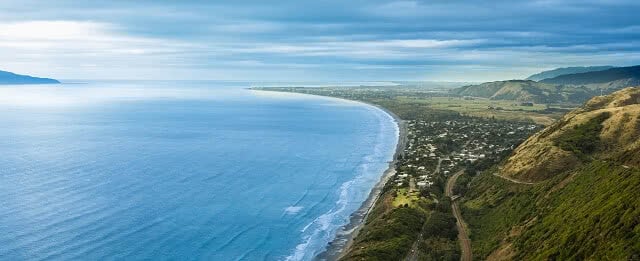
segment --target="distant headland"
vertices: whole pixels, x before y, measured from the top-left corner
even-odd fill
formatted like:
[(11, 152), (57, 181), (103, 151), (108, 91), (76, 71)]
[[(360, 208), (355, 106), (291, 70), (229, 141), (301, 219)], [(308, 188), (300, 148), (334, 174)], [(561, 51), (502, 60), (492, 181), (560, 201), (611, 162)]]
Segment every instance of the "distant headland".
[(57, 84), (61, 83), (58, 80), (47, 78), (34, 77), (26, 75), (22, 75), (0, 70), (0, 85), (26, 84)]

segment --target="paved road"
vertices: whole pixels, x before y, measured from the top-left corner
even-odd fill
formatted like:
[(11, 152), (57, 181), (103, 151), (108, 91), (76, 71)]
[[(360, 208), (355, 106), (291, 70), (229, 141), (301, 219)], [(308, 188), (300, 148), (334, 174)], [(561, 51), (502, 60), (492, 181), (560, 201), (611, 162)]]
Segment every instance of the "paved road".
[[(472, 261), (472, 253), (470, 240), (468, 236), (460, 210), (457, 202), (453, 200), (452, 205), (452, 210), (455, 217), (457, 221), (456, 223), (458, 230), (458, 240), (459, 240), (462, 252), (461, 259), (463, 261)], [(453, 188), (458, 177), (463, 174), (462, 170), (456, 173), (449, 178), (447, 182), (446, 189), (446, 196), (453, 197)]]

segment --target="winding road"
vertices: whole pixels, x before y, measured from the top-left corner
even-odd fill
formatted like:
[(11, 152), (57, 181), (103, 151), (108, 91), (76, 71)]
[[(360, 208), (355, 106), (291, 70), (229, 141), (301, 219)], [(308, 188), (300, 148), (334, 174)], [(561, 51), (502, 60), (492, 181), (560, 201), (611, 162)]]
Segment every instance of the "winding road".
[(452, 198), (452, 211), (457, 221), (456, 223), (458, 231), (458, 240), (459, 240), (462, 253), (461, 258), (462, 261), (472, 261), (472, 256), (471, 243), (466, 230), (464, 221), (461, 215), (461, 213), (457, 202), (454, 198), (453, 192), (453, 188), (455, 184), (458, 177), (463, 174), (462, 170), (456, 173), (450, 177), (447, 182), (445, 192), (448, 197)]

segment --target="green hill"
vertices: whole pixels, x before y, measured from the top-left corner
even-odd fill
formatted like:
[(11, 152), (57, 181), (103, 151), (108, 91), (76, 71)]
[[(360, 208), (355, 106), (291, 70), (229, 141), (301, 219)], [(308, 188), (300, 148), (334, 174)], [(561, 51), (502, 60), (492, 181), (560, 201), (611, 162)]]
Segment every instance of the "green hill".
[(559, 68), (551, 70), (545, 71), (529, 76), (526, 80), (538, 81), (563, 75), (581, 73), (606, 70), (616, 67), (610, 66), (589, 66), (587, 67), (571, 67)]
[(640, 201), (636, 199), (640, 188), (640, 87), (623, 89), (607, 96), (596, 96), (580, 108), (568, 114), (559, 121), (536, 134), (520, 145), (506, 161), (473, 177), (468, 176), (459, 186), (464, 192), (462, 204), (464, 218), (469, 224), (474, 255), (477, 259), (502, 260), (640, 260)]
[(596, 94), (593, 91), (584, 87), (580, 87), (542, 83), (529, 80), (510, 80), (504, 81), (489, 82), (477, 85), (470, 85), (450, 90), (453, 95), (480, 97), (496, 100), (500, 100), (529, 101), (537, 103), (550, 103), (583, 102)]
[(537, 103), (565, 103), (580, 104), (597, 95), (606, 94), (628, 87), (640, 85), (640, 66), (634, 66), (630, 67), (618, 67), (599, 71), (562, 75), (552, 78), (542, 80), (538, 82), (529, 80), (514, 80), (490, 82), (476, 85), (470, 85), (457, 88), (450, 90), (450, 94), (461, 96), (469, 96), (487, 98), (494, 100), (530, 101)]

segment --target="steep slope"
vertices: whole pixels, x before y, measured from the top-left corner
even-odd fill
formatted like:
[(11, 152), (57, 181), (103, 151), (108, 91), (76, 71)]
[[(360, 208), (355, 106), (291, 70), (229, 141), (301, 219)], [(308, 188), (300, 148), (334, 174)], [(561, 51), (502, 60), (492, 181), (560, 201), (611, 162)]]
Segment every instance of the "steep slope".
[(559, 68), (551, 70), (545, 71), (529, 76), (526, 80), (538, 81), (563, 75), (599, 71), (610, 69), (616, 67), (610, 66), (589, 66), (587, 67), (571, 67)]
[(590, 100), (582, 107), (566, 115), (557, 122), (531, 137), (517, 148), (514, 153), (506, 162), (502, 170), (506, 176), (527, 181), (536, 181), (543, 180), (557, 173), (574, 167), (593, 158), (605, 158), (635, 151), (640, 147), (640, 122), (638, 118), (640, 114), (640, 88), (628, 88), (606, 96), (599, 96)]
[(5, 71), (0, 71), (0, 84), (56, 84), (61, 82), (53, 79), (45, 78), (34, 77), (25, 75), (21, 75)]
[(619, 89), (627, 87), (640, 85), (640, 66), (633, 66), (629, 67), (623, 67), (608, 69), (609, 70), (582, 73), (563, 75), (552, 78), (542, 80), (541, 83), (571, 85), (582, 85), (592, 89)]
[(531, 101), (537, 103), (550, 103), (573, 102), (583, 102), (594, 95), (592, 91), (582, 87), (564, 86), (560, 86), (552, 84), (541, 83), (528, 80), (510, 80), (508, 81), (502, 81), (490, 82), (477, 85), (473, 85), (465, 86), (451, 90), (452, 94), (463, 96), (470, 96), (488, 98), (498, 100)]
[(473, 252), (477, 259), (505, 260), (640, 260), (640, 202), (636, 199), (640, 188), (640, 87), (619, 90), (611, 95), (594, 97), (582, 107), (568, 114), (564, 118), (531, 137), (517, 148), (501, 167), (496, 167), (471, 178), (463, 200), (463, 214), (470, 227)]

